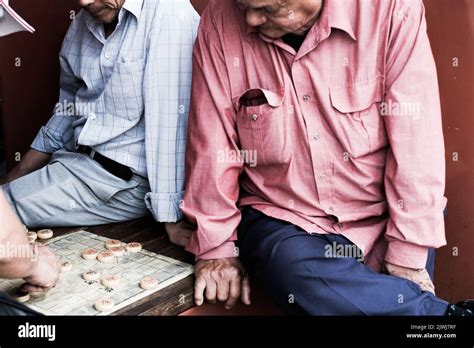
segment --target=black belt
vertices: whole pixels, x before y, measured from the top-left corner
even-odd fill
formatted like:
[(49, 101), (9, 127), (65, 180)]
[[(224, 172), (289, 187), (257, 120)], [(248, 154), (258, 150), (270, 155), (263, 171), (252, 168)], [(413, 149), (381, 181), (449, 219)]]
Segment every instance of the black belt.
[(122, 164), (108, 158), (102, 155), (94, 150), (90, 147), (86, 146), (79, 146), (77, 150), (79, 152), (87, 155), (101, 165), (110, 173), (126, 181), (128, 181), (132, 178), (134, 174), (132, 170), (128, 167)]

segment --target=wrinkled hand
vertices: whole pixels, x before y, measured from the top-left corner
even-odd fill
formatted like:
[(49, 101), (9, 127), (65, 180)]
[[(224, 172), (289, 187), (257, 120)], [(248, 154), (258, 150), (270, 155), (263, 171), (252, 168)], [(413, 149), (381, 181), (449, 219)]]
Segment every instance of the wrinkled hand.
[(30, 276), (23, 279), (27, 282), (22, 286), (22, 290), (29, 292), (45, 292), (56, 285), (60, 271), (60, 266), (58, 258), (51, 250), (44, 246), (39, 244), (34, 244), (36, 255), (36, 261), (34, 261), (34, 267)]
[(235, 306), (239, 298), (247, 305), (250, 305), (250, 292), (251, 292), (249, 280), (241, 263), (238, 258), (223, 258), (225, 259), (205, 260), (199, 260), (195, 266), (195, 276), (196, 276), (194, 296), (195, 296), (195, 303), (199, 306), (203, 304), (205, 295), (206, 300), (212, 303), (216, 303), (216, 299), (221, 302), (225, 302), (225, 308), (230, 309)]
[(165, 229), (171, 242), (176, 245), (183, 247), (186, 247), (189, 242), (191, 237), (194, 232), (195, 228), (191, 223), (186, 220), (183, 220), (176, 223), (164, 223)]
[(416, 283), (420, 286), (422, 290), (431, 292), (431, 293), (435, 294), (435, 287), (426, 269), (419, 270), (400, 266), (392, 264), (386, 262), (385, 265), (387, 272), (391, 275), (396, 276), (410, 280)]

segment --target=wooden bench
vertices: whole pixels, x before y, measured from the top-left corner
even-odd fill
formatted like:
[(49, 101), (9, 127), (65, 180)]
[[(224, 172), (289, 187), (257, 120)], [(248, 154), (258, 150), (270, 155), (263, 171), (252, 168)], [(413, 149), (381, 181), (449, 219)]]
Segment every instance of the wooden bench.
[[(91, 227), (61, 228), (54, 229), (55, 236), (63, 235), (69, 233), (81, 230), (85, 230), (98, 235), (113, 239), (117, 239), (126, 242), (138, 242), (142, 243), (144, 249), (192, 264), (194, 263), (194, 256), (183, 249), (172, 244), (169, 240), (162, 224), (156, 223), (151, 216), (149, 216), (138, 220), (122, 223)], [(190, 275), (182, 280), (163, 289), (128, 306), (112, 314), (117, 315), (177, 315), (193, 307), (194, 305), (193, 293), (194, 283), (194, 276)]]

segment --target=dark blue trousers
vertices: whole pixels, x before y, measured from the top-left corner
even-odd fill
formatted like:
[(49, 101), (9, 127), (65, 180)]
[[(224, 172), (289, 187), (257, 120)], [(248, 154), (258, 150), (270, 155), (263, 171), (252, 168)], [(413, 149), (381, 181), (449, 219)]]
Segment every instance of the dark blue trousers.
[[(334, 234), (310, 234), (293, 224), (270, 217), (250, 207), (245, 207), (242, 212), (242, 221), (238, 229), (239, 247), (240, 257), (250, 274), (262, 281), (265, 291), (286, 314), (305, 315), (443, 315), (446, 311), (449, 303), (423, 290), (415, 283), (406, 279), (375, 272), (354, 257), (327, 256), (327, 245), (353, 245), (346, 237)], [(433, 279), (434, 257), (434, 250), (431, 249), (427, 267)]]

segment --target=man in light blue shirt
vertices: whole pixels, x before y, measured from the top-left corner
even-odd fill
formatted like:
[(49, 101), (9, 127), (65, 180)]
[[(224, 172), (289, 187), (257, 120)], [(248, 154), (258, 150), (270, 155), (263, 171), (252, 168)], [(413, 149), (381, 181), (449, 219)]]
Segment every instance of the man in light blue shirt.
[[(65, 38), (60, 55), (60, 97), (51, 119), (40, 131), (19, 165), (6, 176), (6, 184), (2, 188), (8, 201), (28, 227), (94, 225), (135, 219), (151, 212), (157, 221), (165, 222), (168, 233), (179, 225), (174, 224), (182, 219), (180, 204), (183, 195), (184, 173), (184, 155), (192, 69), (192, 49), (200, 18), (188, 0), (75, 0), (83, 9), (73, 21)], [(180, 227), (188, 226), (183, 222)]]

